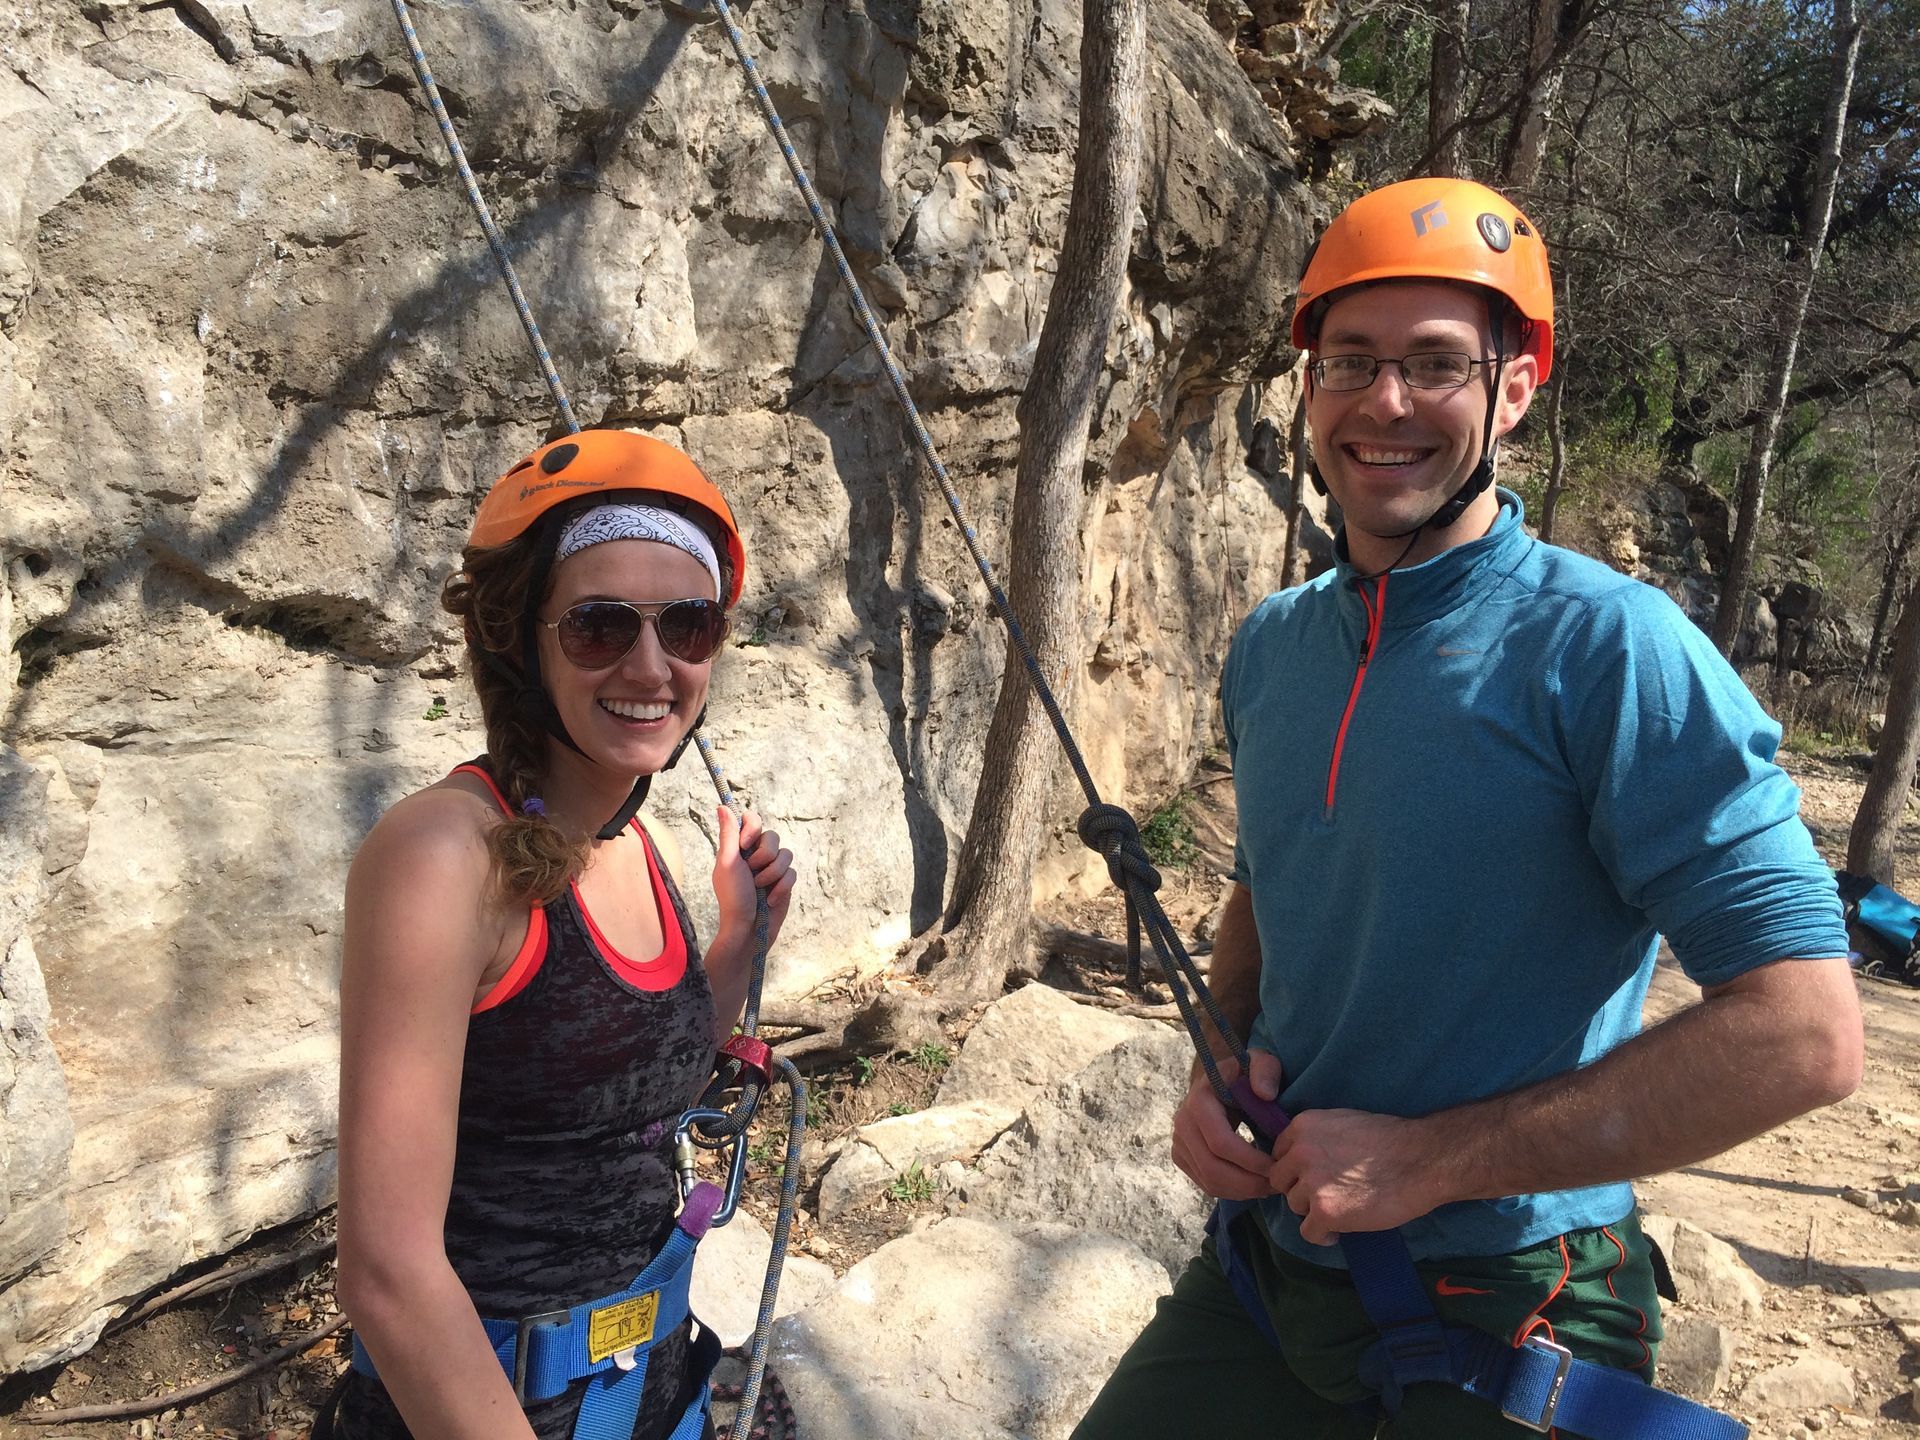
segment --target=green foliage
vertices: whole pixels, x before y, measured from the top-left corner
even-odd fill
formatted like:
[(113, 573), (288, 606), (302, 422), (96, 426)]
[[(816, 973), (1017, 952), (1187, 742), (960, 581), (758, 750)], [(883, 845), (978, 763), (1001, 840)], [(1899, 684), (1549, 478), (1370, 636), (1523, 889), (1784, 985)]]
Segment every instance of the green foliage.
[(891, 1102), (887, 1108), (887, 1114), (891, 1117), (896, 1117), (914, 1113), (914, 1106), (909, 1102), (903, 1100)]
[(894, 1201), (905, 1204), (921, 1204), (933, 1199), (937, 1188), (935, 1178), (916, 1160), (908, 1170), (896, 1176), (889, 1185), (886, 1194)]
[(1141, 840), (1151, 860), (1160, 868), (1186, 868), (1200, 857), (1190, 810), (1190, 799), (1185, 793), (1178, 793), (1150, 816), (1140, 830)]
[(877, 1067), (875, 1061), (869, 1056), (862, 1055), (854, 1057), (855, 1085), (863, 1085), (872, 1079)]
[(915, 1046), (909, 1053), (908, 1057), (913, 1064), (930, 1073), (943, 1073), (951, 1064), (952, 1054), (949, 1046), (937, 1042), (927, 1041)]
[(443, 718), (449, 713), (443, 696), (435, 696), (423, 716), (424, 721), (435, 721)]

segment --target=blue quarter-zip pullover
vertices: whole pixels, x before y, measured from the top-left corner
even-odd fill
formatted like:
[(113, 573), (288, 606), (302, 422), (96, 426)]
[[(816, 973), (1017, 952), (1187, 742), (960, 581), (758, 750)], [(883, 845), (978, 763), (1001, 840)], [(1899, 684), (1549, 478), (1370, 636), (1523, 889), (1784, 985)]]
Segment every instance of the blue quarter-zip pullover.
[[(1701, 632), (1662, 592), (1525, 533), (1519, 498), (1507, 491), (1490, 534), (1417, 566), (1365, 581), (1346, 562), (1307, 585), (1268, 597), (1239, 629), (1223, 672), (1222, 697), (1240, 814), (1235, 877), (1252, 890), (1263, 963), (1254, 1045), (1281, 1059), (1286, 1109), (1341, 1107), (1412, 1117), (1522, 1087), (1591, 1061), (1635, 1033), (1662, 933), (1691, 979), (1709, 986), (1776, 959), (1845, 955), (1847, 946), (1835, 885), (1798, 816), (1798, 789), (1772, 761), (1781, 733)], [(1630, 1186), (1622, 1184), (1451, 1205), (1403, 1228), (1417, 1259), (1506, 1253), (1573, 1229), (1613, 1224), (1633, 1208)], [(1275, 1241), (1297, 1255), (1338, 1265), (1338, 1250), (1306, 1244), (1283, 1199), (1262, 1206)]]

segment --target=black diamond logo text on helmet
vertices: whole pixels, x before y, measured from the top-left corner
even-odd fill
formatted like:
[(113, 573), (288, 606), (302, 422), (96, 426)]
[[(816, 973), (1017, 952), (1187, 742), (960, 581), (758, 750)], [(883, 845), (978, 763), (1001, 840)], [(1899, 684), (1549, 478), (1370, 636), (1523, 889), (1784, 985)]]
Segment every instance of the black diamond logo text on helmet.
[(579, 445), (570, 442), (556, 447), (545, 455), (540, 462), (540, 469), (549, 475), (556, 474), (567, 466), (579, 453)]
[(1448, 219), (1442, 206), (1442, 202), (1434, 201), (1419, 207), (1410, 214), (1416, 237), (1424, 236), (1431, 230), (1443, 227), (1448, 224)]
[(1483, 238), (1490, 248), (1496, 252), (1504, 254), (1511, 246), (1511, 236), (1506, 222), (1497, 215), (1490, 213), (1482, 213), (1477, 218), (1477, 226)]

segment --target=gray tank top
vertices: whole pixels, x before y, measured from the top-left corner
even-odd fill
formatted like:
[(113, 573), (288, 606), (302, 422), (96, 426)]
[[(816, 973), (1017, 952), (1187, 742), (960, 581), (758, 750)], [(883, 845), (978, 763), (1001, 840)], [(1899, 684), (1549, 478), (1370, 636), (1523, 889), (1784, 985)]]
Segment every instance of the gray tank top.
[[(464, 1059), (454, 1168), (444, 1233), (448, 1259), (484, 1318), (517, 1318), (582, 1303), (624, 1289), (666, 1242), (678, 1201), (671, 1161), (672, 1130), (713, 1071), (714, 1007), (692, 924), (677, 889), (636, 820), (633, 826), (654, 883), (667, 937), (662, 957), (635, 965), (603, 941), (574, 889), (544, 908), (547, 944), (535, 970), (510, 997), (471, 1014)], [(683, 1326), (652, 1349), (635, 1440), (667, 1436), (685, 1408), (687, 1330)], [(411, 1440), (404, 1424), (379, 1380), (355, 1374), (343, 1393), (340, 1418), (344, 1440)], [(565, 1394), (527, 1407), (539, 1440), (567, 1440), (586, 1384), (582, 1379)], [(479, 762), (459, 768), (491, 780)]]

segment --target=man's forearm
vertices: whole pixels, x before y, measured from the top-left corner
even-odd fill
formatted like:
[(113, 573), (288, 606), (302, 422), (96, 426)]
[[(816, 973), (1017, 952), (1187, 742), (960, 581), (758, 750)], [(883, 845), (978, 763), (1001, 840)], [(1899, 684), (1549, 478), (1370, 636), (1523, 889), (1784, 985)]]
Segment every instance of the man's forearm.
[(1763, 967), (1614, 1050), (1591, 1065), (1510, 1094), (1437, 1113), (1420, 1122), (1440, 1203), (1564, 1189), (1635, 1178), (1708, 1158), (1805, 1112), (1845, 1097), (1859, 1083), (1861, 1031), (1855, 984), (1843, 960), (1794, 960)]
[[(1208, 987), (1225, 1018), (1234, 1028), (1239, 1039), (1244, 1042), (1260, 1009), (1261, 950), (1249, 889), (1236, 883), (1228, 898), (1215, 935), (1208, 976)], [(1217, 1058), (1230, 1058), (1232, 1045), (1208, 1023), (1205, 1027), (1210, 1047)]]

